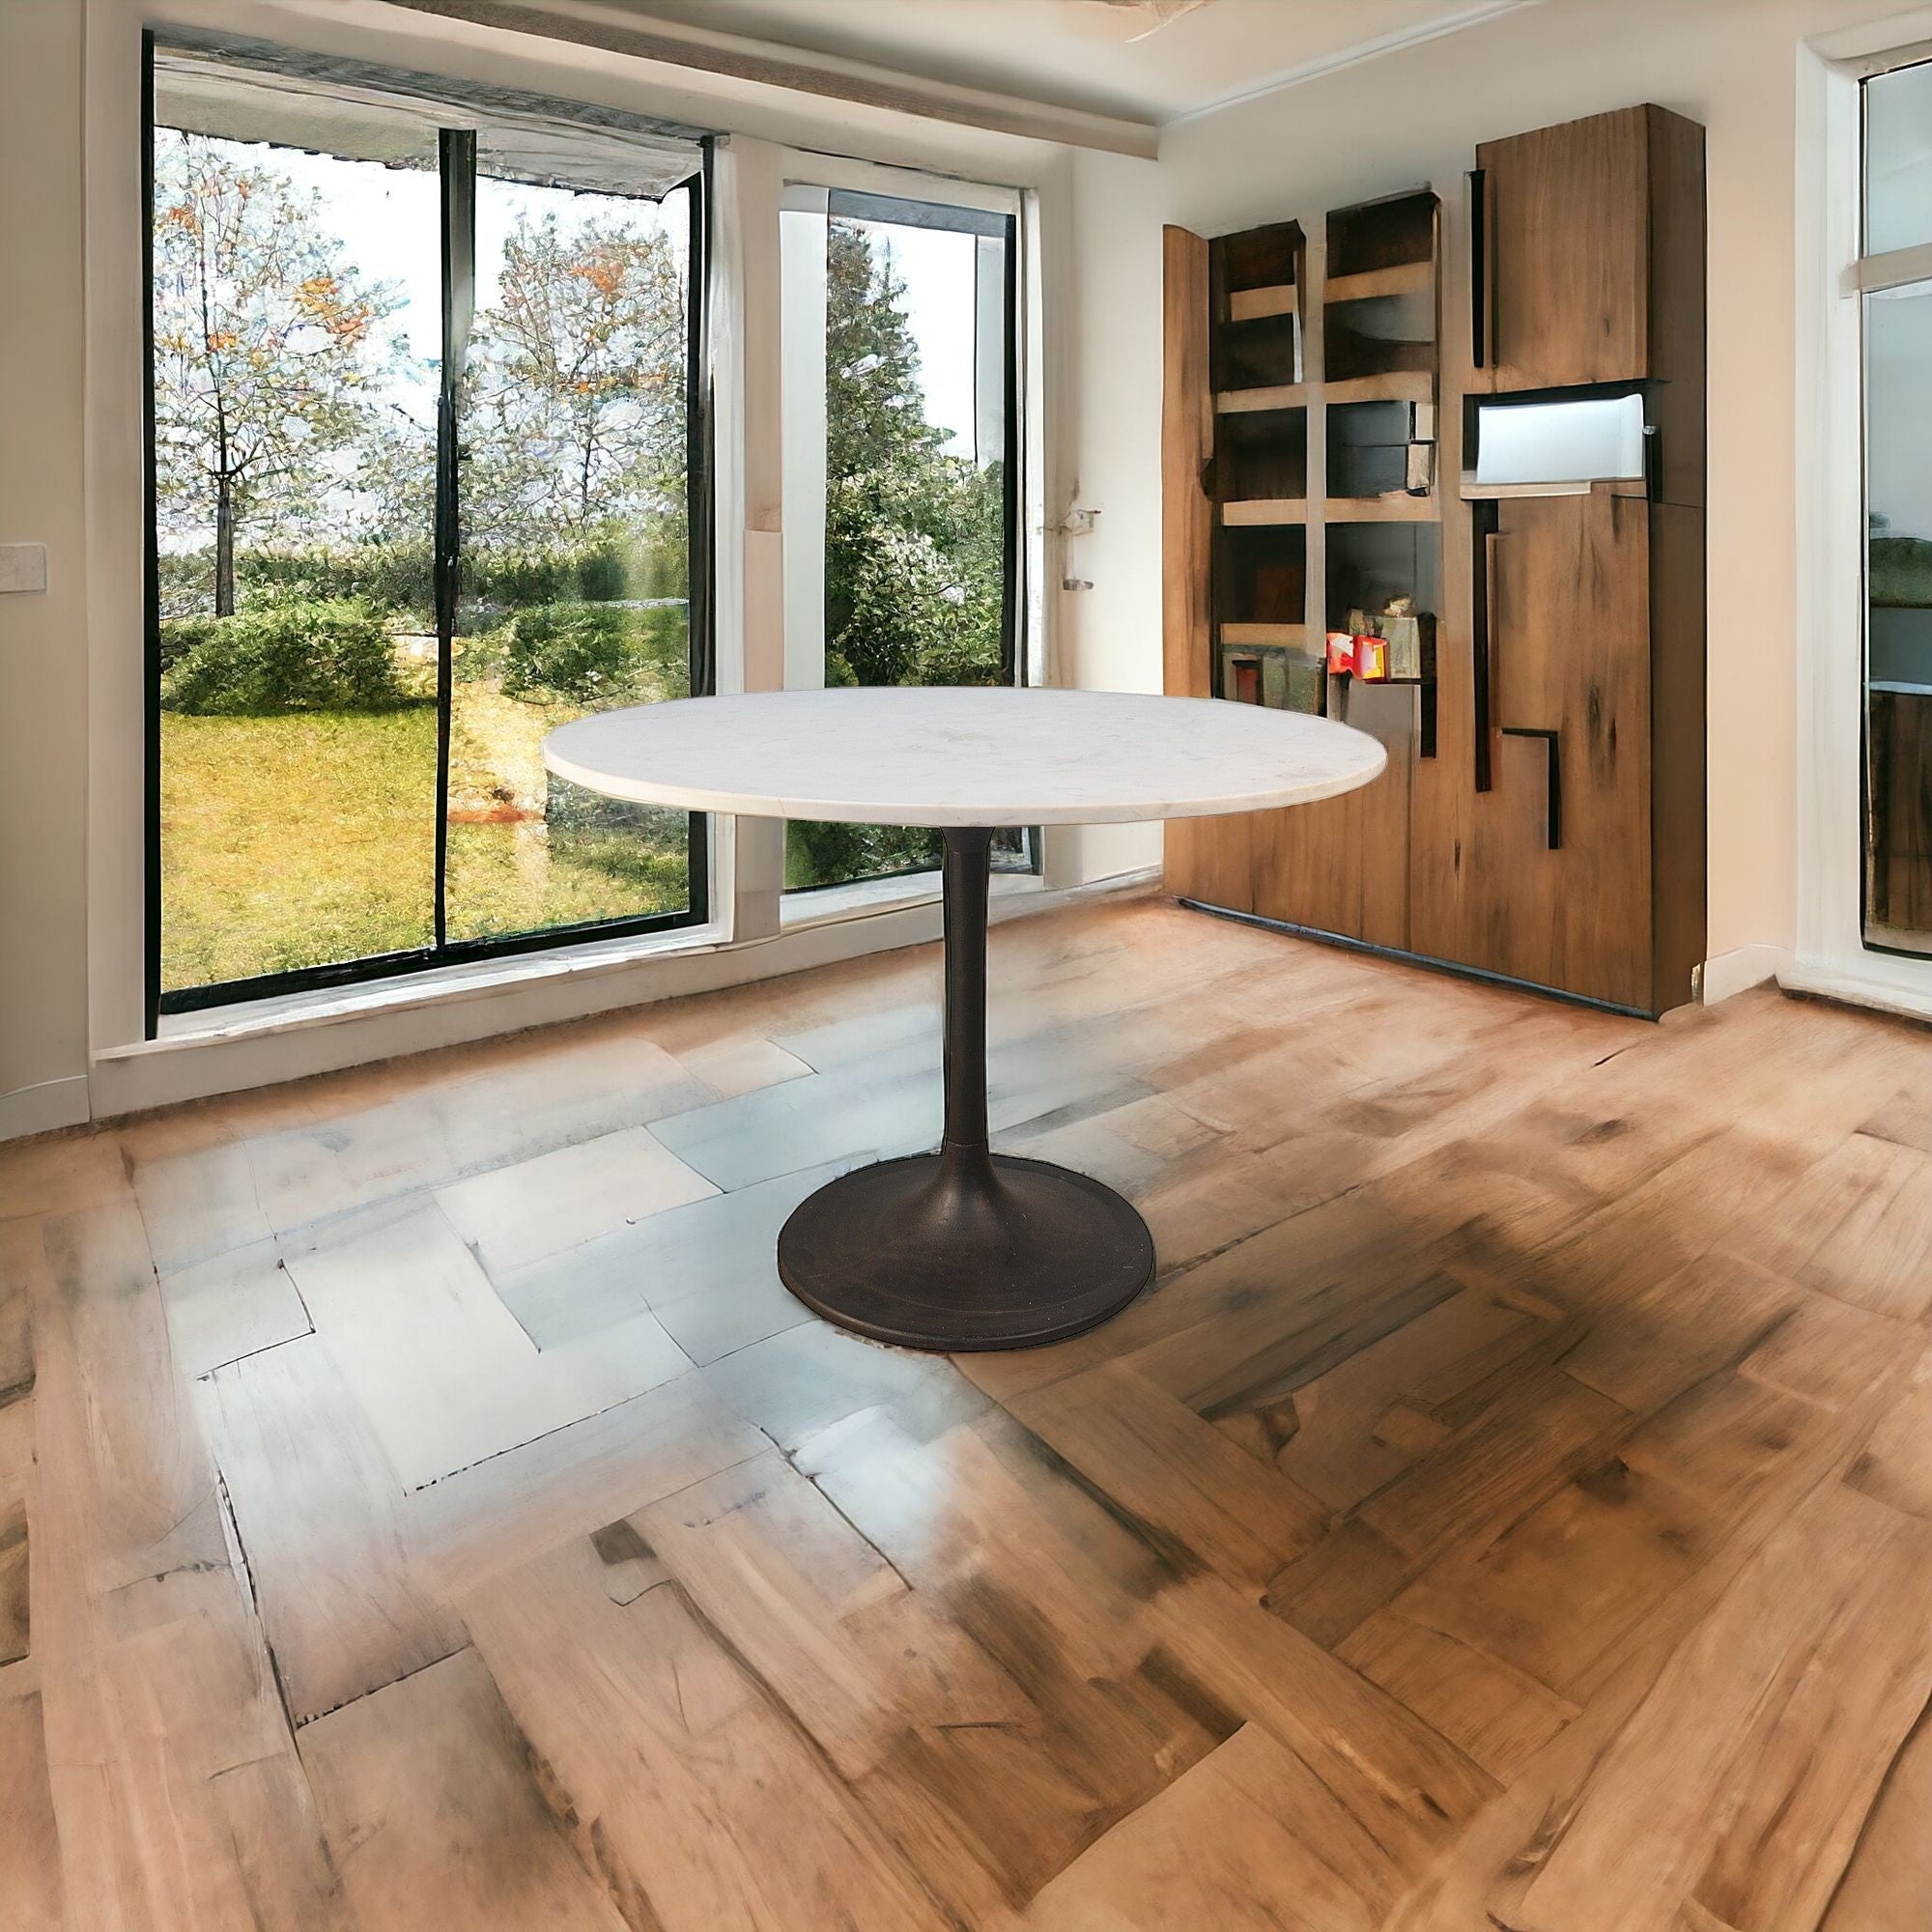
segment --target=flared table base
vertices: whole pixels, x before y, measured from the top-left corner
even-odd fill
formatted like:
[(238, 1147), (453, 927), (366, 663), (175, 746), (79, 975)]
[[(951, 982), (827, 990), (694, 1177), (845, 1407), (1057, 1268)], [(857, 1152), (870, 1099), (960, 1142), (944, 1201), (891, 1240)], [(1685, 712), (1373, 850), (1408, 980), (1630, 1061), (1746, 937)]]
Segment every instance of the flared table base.
[(882, 1342), (949, 1352), (1020, 1348), (1059, 1341), (1099, 1324), (1134, 1299), (1152, 1276), (1155, 1250), (1145, 1222), (1132, 1206), (1096, 1179), (1047, 1163), (974, 1150), (898, 1158), (856, 1170), (819, 1188), (794, 1210), (778, 1238), (778, 1271), (789, 1292), (825, 1318)]

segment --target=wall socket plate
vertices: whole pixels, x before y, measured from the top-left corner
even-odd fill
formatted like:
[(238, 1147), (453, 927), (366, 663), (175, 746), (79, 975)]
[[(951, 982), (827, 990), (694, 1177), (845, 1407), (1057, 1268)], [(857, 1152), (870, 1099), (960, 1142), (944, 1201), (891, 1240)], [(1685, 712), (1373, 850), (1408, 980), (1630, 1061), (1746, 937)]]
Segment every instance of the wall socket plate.
[(0, 544), (0, 594), (21, 592), (44, 592), (46, 588), (46, 557), (44, 545), (37, 543)]

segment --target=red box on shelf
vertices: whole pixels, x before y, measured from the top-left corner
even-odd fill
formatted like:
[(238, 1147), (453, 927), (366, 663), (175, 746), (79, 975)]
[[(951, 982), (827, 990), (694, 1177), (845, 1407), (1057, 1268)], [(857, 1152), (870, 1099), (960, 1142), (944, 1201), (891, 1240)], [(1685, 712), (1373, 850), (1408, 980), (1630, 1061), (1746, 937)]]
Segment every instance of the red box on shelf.
[(1352, 638), (1352, 671), (1355, 676), (1364, 681), (1388, 681), (1388, 647), (1385, 639), (1369, 634), (1362, 634)]

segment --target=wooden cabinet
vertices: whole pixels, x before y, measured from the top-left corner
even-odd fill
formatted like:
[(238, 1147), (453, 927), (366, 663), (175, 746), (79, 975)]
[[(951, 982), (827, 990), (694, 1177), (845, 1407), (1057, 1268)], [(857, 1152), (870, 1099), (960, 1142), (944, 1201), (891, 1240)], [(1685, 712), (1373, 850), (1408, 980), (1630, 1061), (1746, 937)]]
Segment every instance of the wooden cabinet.
[(1487, 337), (1476, 359), (1497, 389), (1511, 390), (1645, 378), (1649, 369), (1649, 115), (1660, 110), (1635, 107), (1485, 144), (1477, 149), (1477, 233)]
[[(1181, 896), (1650, 1014), (1687, 1002), (1705, 948), (1704, 211), (1702, 129), (1652, 105), (1486, 144), (1475, 155), (1467, 248), (1437, 252), (1433, 196), (1409, 197), (1329, 215), (1325, 258), (1311, 275), (1306, 369), (1299, 382), (1239, 398), (1239, 411), (1306, 411), (1306, 436), (1293, 445), (1226, 429), (1231, 399), (1205, 396), (1223, 299), (1209, 262), (1232, 245), (1169, 231), (1167, 455), (1167, 689), (1218, 695), (1216, 647), (1276, 633), (1216, 600), (1252, 593), (1242, 527), (1296, 521), (1310, 649), (1346, 610), (1409, 588), (1435, 616), (1436, 676), (1424, 692), (1328, 680), (1325, 708), (1389, 746), (1389, 772), (1373, 787), (1317, 807), (1169, 829), (1169, 887)], [(1463, 446), (1474, 398), (1620, 384), (1640, 392), (1651, 436), (1648, 478), (1494, 493), (1476, 486)], [(1402, 431), (1374, 413), (1436, 403), (1433, 482), (1419, 495), (1393, 490)], [(1423, 304), (1395, 327), (1388, 303)]]
[(1554, 896), (1527, 924), (1516, 919), (1506, 871), (1489, 881), (1497, 911), (1483, 966), (1510, 977), (1553, 985), (1614, 1005), (1650, 1009), (1651, 739), (1649, 503), (1601, 484), (1587, 495), (1516, 499), (1499, 504), (1495, 529), (1482, 535), (1490, 564), (1488, 628), (1496, 735), (1528, 741), (1525, 748), (1496, 747), (1492, 805), (1509, 814), (1519, 847), (1553, 855)]

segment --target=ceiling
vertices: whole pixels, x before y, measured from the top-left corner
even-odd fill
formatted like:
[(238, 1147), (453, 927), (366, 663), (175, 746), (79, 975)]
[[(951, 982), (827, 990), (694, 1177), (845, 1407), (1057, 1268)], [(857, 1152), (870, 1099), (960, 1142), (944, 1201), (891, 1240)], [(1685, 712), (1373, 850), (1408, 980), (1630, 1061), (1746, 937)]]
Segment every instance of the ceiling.
[(1164, 22), (1154, 0), (616, 0), (621, 11), (635, 16), (874, 65), (913, 76), (981, 88), (1061, 107), (1108, 114), (1153, 125), (1383, 47), (1451, 30), (1526, 0), (1208, 0)]

